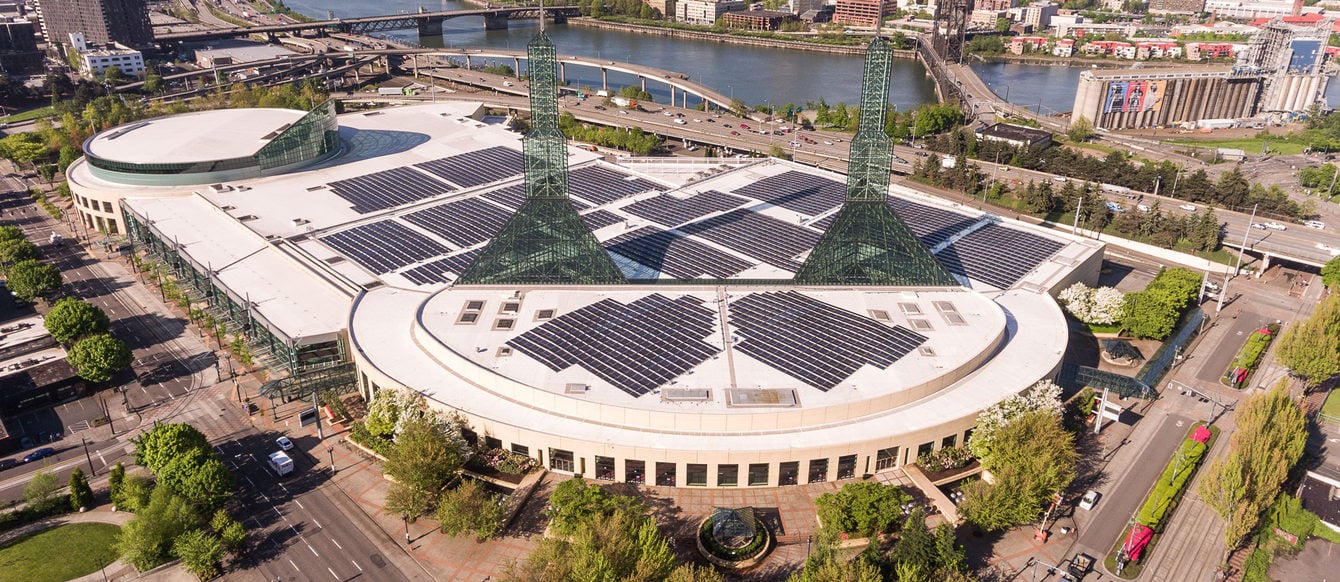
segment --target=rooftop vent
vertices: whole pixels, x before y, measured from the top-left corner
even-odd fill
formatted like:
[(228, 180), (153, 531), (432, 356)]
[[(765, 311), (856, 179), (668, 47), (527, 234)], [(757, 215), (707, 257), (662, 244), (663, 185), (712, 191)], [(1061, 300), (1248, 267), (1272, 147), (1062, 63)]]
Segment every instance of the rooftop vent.
[(298, 227), (306, 225), (310, 223), (310, 221), (306, 219), (302, 218), (295, 218), (291, 220), (294, 227)]

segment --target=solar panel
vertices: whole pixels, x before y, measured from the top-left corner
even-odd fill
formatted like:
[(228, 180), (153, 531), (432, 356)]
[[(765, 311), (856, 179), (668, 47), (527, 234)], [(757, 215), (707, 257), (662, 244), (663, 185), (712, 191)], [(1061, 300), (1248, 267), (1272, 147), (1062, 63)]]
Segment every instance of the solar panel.
[(623, 222), (625, 219), (611, 212), (604, 210), (597, 210), (586, 214), (581, 217), (584, 224), (593, 231), (611, 225)]
[(409, 280), (419, 285), (426, 285), (436, 283), (445, 283), (455, 280), (446, 276), (447, 271), (458, 276), (472, 264), (482, 249), (475, 249), (433, 261), (417, 267), (407, 270), (402, 273)]
[(894, 211), (928, 248), (932, 248), (977, 222), (979, 218), (967, 216), (954, 212), (897, 198), (890, 198), (889, 205)]
[(741, 339), (734, 344), (734, 349), (823, 391), (827, 391), (840, 384), (866, 364), (885, 369), (927, 341), (925, 336), (896, 325), (887, 325), (793, 291), (750, 294), (730, 301), (729, 320)]
[(813, 248), (821, 236), (808, 229), (747, 210), (740, 209), (679, 227), (680, 231), (701, 237), (748, 256), (755, 257), (767, 263), (793, 272), (799, 269), (800, 264), (791, 258)]
[[(524, 184), (515, 184), (486, 193), (481, 195), (482, 197), (498, 203), (513, 210), (520, 208), (521, 205), (525, 198), (525, 188)], [(574, 199), (569, 199), (572, 206), (580, 211), (592, 207), (581, 200)]]
[(486, 149), (468, 152), (445, 158), (417, 164), (415, 166), (457, 185), (468, 188), (497, 181), (520, 174), (523, 170), (522, 152), (501, 146), (495, 146)]
[(755, 265), (749, 262), (683, 236), (651, 227), (644, 227), (603, 242), (608, 251), (615, 253), (679, 279), (693, 279), (707, 276), (723, 280)]
[(735, 193), (811, 216), (816, 216), (841, 204), (845, 199), (845, 185), (836, 181), (793, 170), (764, 178), (733, 191)]
[(740, 197), (713, 190), (709, 190), (684, 199), (665, 194), (639, 201), (622, 208), (625, 212), (671, 227), (717, 212), (730, 211), (749, 201)]
[(943, 265), (952, 271), (963, 274), (972, 279), (1003, 289), (1008, 289), (1062, 248), (1063, 244), (1048, 238), (994, 224), (989, 224), (960, 238), (936, 255)]
[(450, 250), (439, 243), (391, 219), (381, 221), (355, 227), (320, 237), (321, 241), (343, 255), (376, 274), (385, 274), (407, 265), (439, 255), (447, 254)]
[(619, 172), (600, 166), (587, 166), (571, 171), (569, 179), (569, 194), (599, 206), (644, 192), (661, 190), (660, 186), (650, 181)]
[(721, 351), (702, 340), (713, 334), (716, 313), (702, 306), (701, 300), (686, 296), (671, 300), (659, 294), (653, 294), (626, 304), (608, 298), (561, 315), (508, 341), (507, 345), (535, 359), (556, 372), (578, 365), (633, 397), (644, 395), (692, 369)]
[(400, 167), (329, 183), (332, 192), (353, 204), (352, 209), (361, 214), (373, 212), (410, 203), (443, 193), (454, 191), (453, 187), (409, 167)]
[(460, 247), (469, 247), (492, 238), (512, 215), (512, 211), (500, 207), (487, 201), (477, 198), (467, 198), (449, 203), (437, 205), (405, 215), (402, 219), (427, 230)]

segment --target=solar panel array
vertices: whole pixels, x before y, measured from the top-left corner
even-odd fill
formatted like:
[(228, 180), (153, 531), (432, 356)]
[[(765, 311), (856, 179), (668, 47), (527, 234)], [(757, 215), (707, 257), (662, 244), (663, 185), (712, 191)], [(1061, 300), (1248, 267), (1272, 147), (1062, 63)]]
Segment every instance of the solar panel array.
[(396, 221), (388, 219), (319, 237), (321, 241), (358, 264), (377, 274), (384, 274), (413, 263), (450, 252), (448, 248)]
[(845, 187), (844, 183), (793, 170), (764, 178), (733, 191), (734, 193), (757, 199), (767, 203), (812, 216), (818, 215), (839, 205), (845, 200)]
[(454, 191), (453, 187), (409, 167), (400, 167), (329, 183), (332, 192), (353, 204), (352, 209), (361, 214), (369, 213), (410, 203), (443, 193)]
[(954, 242), (936, 256), (951, 271), (963, 273), (972, 279), (1003, 289), (1009, 288), (1062, 248), (1065, 244), (1044, 237), (994, 224), (990, 224), (968, 234)]
[(679, 279), (695, 279), (705, 275), (716, 278), (728, 278), (755, 265), (749, 262), (699, 242), (668, 231), (659, 230), (652, 227), (644, 227), (603, 242), (606, 249)]
[(624, 221), (625, 219), (611, 212), (604, 210), (597, 210), (581, 216), (583, 223), (590, 229), (594, 231), (609, 225), (616, 224)]
[[(525, 199), (526, 192), (524, 184), (515, 184), (500, 189), (483, 194), (482, 197), (496, 202), (513, 210), (518, 209)], [(569, 199), (572, 206), (580, 211), (592, 207), (581, 200), (574, 199)]]
[(569, 194), (601, 206), (636, 194), (662, 189), (657, 184), (641, 178), (637, 178), (599, 166), (586, 166), (569, 172)]
[(702, 306), (701, 300), (686, 295), (672, 300), (658, 294), (653, 294), (626, 304), (610, 299), (605, 299), (559, 316), (508, 341), (513, 348), (534, 358), (557, 372), (577, 364), (635, 398), (646, 394), (697, 366), (721, 350), (702, 340), (713, 334), (715, 312)]
[(928, 248), (932, 248), (976, 222), (978, 218), (965, 216), (957, 213), (897, 198), (890, 198), (889, 205), (894, 211)]
[(812, 249), (821, 235), (802, 227), (747, 210), (741, 209), (682, 226), (677, 230), (698, 236), (749, 256), (758, 258), (767, 263), (793, 272), (799, 269), (800, 264), (791, 257)]
[(928, 340), (925, 336), (896, 325), (887, 325), (793, 291), (748, 294), (730, 302), (729, 321), (744, 339), (735, 344), (735, 349), (812, 386), (827, 391), (843, 382), (864, 365), (872, 365), (884, 370)]
[(749, 201), (742, 198), (714, 190), (709, 190), (684, 199), (664, 194), (636, 202), (622, 208), (628, 213), (671, 227), (717, 212), (730, 211)]
[(513, 212), (479, 198), (473, 197), (434, 206), (405, 215), (403, 219), (430, 232), (460, 247), (468, 247), (486, 241), (494, 236), (511, 216)]
[(445, 158), (417, 164), (415, 166), (455, 184), (468, 188), (497, 181), (520, 174), (523, 169), (522, 152), (501, 146), (495, 146), (486, 149), (468, 152)]
[(476, 249), (444, 258), (407, 270), (402, 273), (406, 278), (418, 285), (426, 285), (436, 283), (446, 283), (453, 280), (446, 277), (445, 272), (453, 272), (458, 276), (472, 264), (482, 249)]

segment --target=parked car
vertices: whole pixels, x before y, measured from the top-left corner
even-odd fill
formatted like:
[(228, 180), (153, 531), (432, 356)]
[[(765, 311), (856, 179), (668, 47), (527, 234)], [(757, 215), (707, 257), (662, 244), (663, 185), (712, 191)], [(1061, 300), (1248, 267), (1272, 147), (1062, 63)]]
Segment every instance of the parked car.
[(1151, 207), (1142, 204), (1138, 204), (1137, 206), (1137, 210), (1141, 212), (1146, 212), (1146, 213), (1151, 211)]
[(1094, 490), (1088, 490), (1081, 499), (1078, 505), (1081, 509), (1088, 510), (1092, 510), (1098, 501), (1101, 495)]
[(23, 457), (22, 463), (26, 463), (38, 460), (55, 455), (55, 449), (47, 447), (36, 450)]
[(1125, 206), (1118, 202), (1108, 201), (1106, 204), (1107, 209), (1115, 213), (1124, 213), (1126, 210)]
[(294, 448), (294, 444), (287, 436), (281, 436), (276, 439), (276, 443), (280, 448), (281, 450), (286, 451), (292, 450)]
[(1182, 204), (1178, 206), (1181, 209), (1189, 212), (1193, 212), (1197, 210), (1196, 206), (1192, 204)]

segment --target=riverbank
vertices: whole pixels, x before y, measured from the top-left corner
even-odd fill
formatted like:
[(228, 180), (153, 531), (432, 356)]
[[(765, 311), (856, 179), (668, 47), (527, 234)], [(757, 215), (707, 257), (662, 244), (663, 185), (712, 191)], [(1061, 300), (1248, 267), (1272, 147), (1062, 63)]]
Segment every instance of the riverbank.
[[(866, 51), (866, 45), (830, 45), (798, 41), (750, 37), (704, 31), (696, 31), (619, 22), (609, 22), (587, 17), (569, 19), (567, 24), (572, 25), (683, 39), (762, 47), (783, 48), (835, 54), (864, 55)], [(894, 53), (901, 58), (916, 58), (913, 50), (895, 50)]]

